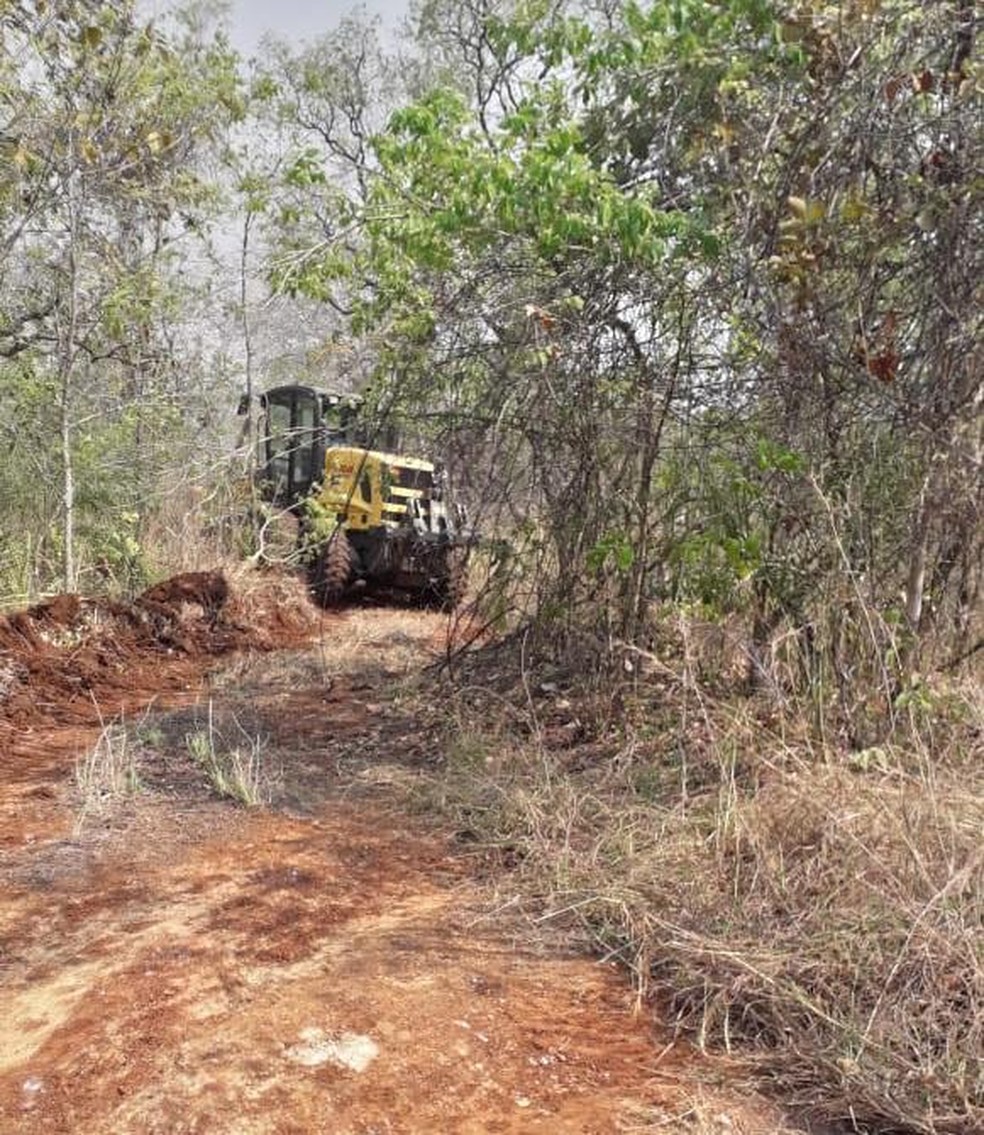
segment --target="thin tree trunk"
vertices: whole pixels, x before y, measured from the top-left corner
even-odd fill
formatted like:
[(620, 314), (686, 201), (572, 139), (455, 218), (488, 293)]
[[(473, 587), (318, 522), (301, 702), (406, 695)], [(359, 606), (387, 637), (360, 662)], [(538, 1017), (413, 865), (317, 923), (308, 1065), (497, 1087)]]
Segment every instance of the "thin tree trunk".
[(247, 211), (244, 222), (241, 249), (240, 278), (241, 307), (244, 351), (244, 371), (246, 402), (246, 419), (244, 427), (248, 443), (250, 447), (248, 457), (250, 478), (254, 481), (255, 461), (254, 431), (253, 398), (253, 351), (248, 302), (248, 270), (250, 235), (254, 213)]
[(645, 373), (647, 385), (639, 418), (642, 451), (635, 503), (638, 532), (630, 581), (630, 591), (627, 605), (623, 612), (622, 636), (631, 643), (635, 638), (645, 608), (647, 567), (650, 553), (650, 512), (652, 493), (652, 479), (659, 448), (660, 432), (655, 420), (655, 392), (653, 388), (653, 376), (646, 367)]
[(243, 226), (240, 267), (240, 292), (244, 358), (245, 404), (245, 417), (241, 436), (246, 446), (246, 473), (248, 480), (250, 541), (261, 554), (264, 527), (261, 515), (258, 487), (258, 460), (253, 399), (253, 360), (254, 356), (248, 298), (248, 276), (251, 229), (255, 214), (247, 208)]
[(631, 326), (623, 320), (617, 320), (614, 325), (623, 332), (644, 383), (638, 417), (638, 441), (641, 457), (635, 497), (635, 519), (637, 527), (633, 562), (622, 612), (622, 635), (628, 641), (633, 641), (644, 620), (648, 597), (649, 561), (652, 542), (652, 500), (653, 476), (660, 450), (663, 431), (676, 391), (684, 348), (685, 312), (680, 308), (676, 354), (662, 399), (657, 399), (656, 376)]
[(74, 592), (76, 588), (76, 567), (74, 550), (75, 536), (75, 486), (72, 447), (69, 389), (66, 374), (63, 378), (63, 385), (61, 403), (61, 443), (63, 470), (62, 487), (63, 522), (63, 589), (67, 592)]
[(62, 470), (63, 548), (62, 563), (63, 589), (71, 594), (77, 588), (77, 569), (75, 551), (76, 492), (72, 440), (72, 401), (73, 375), (77, 356), (78, 308), (77, 218), (72, 197), (74, 190), (70, 185), (68, 250), (67, 265), (68, 270), (67, 323), (61, 330), (59, 346), (60, 424)]
[(905, 594), (907, 623), (913, 633), (918, 633), (921, 624), (928, 552), (929, 516), (928, 506), (930, 478), (928, 474), (924, 481), (916, 510), (913, 527), (913, 536), (910, 550)]

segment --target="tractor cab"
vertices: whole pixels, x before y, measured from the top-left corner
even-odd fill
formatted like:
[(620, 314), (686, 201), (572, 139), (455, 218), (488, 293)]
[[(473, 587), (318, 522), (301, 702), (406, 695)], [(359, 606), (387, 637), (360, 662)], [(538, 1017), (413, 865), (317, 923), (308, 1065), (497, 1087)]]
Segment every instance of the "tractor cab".
[(337, 446), (367, 446), (370, 441), (359, 418), (361, 399), (325, 392), (301, 385), (286, 385), (269, 390), (260, 396), (261, 416), (259, 438), (259, 477), (264, 496), (276, 506), (293, 509), (309, 496), (314, 486), (323, 481), (326, 451)]

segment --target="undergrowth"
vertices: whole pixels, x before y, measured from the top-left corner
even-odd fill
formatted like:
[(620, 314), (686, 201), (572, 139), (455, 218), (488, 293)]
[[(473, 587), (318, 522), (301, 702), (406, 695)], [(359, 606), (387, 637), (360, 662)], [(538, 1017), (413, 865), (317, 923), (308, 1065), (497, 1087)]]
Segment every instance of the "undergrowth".
[(264, 741), (262, 737), (251, 735), (237, 725), (238, 735), (234, 743), (229, 743), (216, 726), (210, 701), (207, 725), (186, 735), (185, 741), (188, 752), (195, 764), (201, 769), (214, 792), (247, 807), (257, 807), (269, 802), (271, 791), (270, 775), (264, 761)]
[(75, 769), (75, 785), (77, 797), (76, 829), (80, 830), (91, 819), (101, 816), (141, 788), (138, 747), (134, 743), (123, 722), (112, 722), (105, 725), (92, 749), (77, 761)]
[(952, 1133), (984, 1130), (984, 840), (984, 771), (980, 760), (984, 707), (977, 685), (922, 681), (916, 694), (894, 695), (892, 724), (866, 747), (851, 746), (835, 728), (819, 729), (817, 706), (778, 697), (767, 685), (740, 689), (701, 668), (684, 644), (622, 671), (623, 680), (586, 687), (584, 674), (524, 670), (509, 688), (514, 663), (477, 658), (457, 696), (445, 767), (426, 786), (427, 803), (452, 817), (459, 831), (509, 868), (508, 883), (524, 895), (539, 920), (561, 924), (631, 970), (641, 997), (700, 1044), (749, 1058), (792, 1108), (854, 1131)]

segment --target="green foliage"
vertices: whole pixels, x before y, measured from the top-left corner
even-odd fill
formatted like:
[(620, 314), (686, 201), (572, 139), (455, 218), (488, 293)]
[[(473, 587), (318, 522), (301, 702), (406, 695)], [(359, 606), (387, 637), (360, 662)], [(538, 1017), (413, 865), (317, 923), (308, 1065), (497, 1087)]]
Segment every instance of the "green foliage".
[(424, 279), (427, 273), (444, 272), (500, 241), (518, 240), (552, 269), (558, 257), (589, 256), (603, 263), (624, 262), (651, 264), (661, 260), (668, 240), (687, 235), (686, 220), (659, 212), (648, 200), (623, 195), (607, 173), (592, 161), (576, 123), (559, 119), (557, 90), (546, 86), (539, 94), (531, 94), (514, 114), (505, 119), (491, 145), (458, 95), (440, 90), (394, 116), (374, 146), (381, 170), (365, 215), (369, 243), (363, 254), (380, 279), (366, 317), (376, 320), (409, 302), (433, 305)]
[(610, 566), (618, 573), (625, 574), (631, 569), (635, 560), (635, 551), (627, 533), (608, 533), (589, 550), (587, 557), (587, 567), (590, 572), (597, 573)]
[(0, 40), (0, 61), (13, 161), (0, 165), (0, 241), (6, 254), (0, 268), (0, 356), (18, 359), (23, 372), (0, 408), (0, 425), (31, 439), (30, 467), (22, 471), (12, 461), (3, 473), (3, 491), (22, 503), (23, 565), (30, 547), (28, 589), (51, 586), (56, 550), (61, 559), (62, 584), (74, 590), (80, 574), (93, 567), (123, 589), (139, 585), (144, 577), (140, 538), (159, 457), (178, 454), (171, 386), (172, 374), (166, 351), (170, 326), (190, 294), (178, 243), (200, 230), (219, 198), (198, 158), (243, 111), (235, 58), (220, 35), (207, 40), (190, 11), (178, 15), (178, 28), (170, 39), (140, 20), (131, 0), (116, 0), (98, 7), (62, 0), (49, 9), (16, 4), (17, 15)]
[[(147, 505), (158, 495), (157, 478), (162, 464), (175, 456), (176, 437), (184, 428), (179, 416), (161, 406), (150, 421), (135, 403), (115, 415), (93, 414), (74, 435), (72, 452), (75, 492), (77, 554), (80, 578), (86, 589), (132, 594), (147, 584), (149, 572), (143, 534), (152, 515)], [(4, 391), (0, 404), (0, 428), (7, 443), (0, 450), (0, 496), (3, 549), (0, 594), (4, 599), (31, 599), (57, 576), (62, 553), (60, 483), (63, 472), (58, 430), (57, 391), (53, 377), (23, 361), (0, 369)]]
[(724, 448), (712, 453), (697, 467), (690, 463), (668, 463), (661, 474), (660, 488), (672, 501), (686, 501), (687, 526), (678, 525), (678, 532), (665, 540), (663, 553), (668, 571), (668, 594), (677, 599), (698, 603), (712, 618), (737, 611), (761, 617), (801, 619), (809, 585), (809, 565), (815, 550), (810, 539), (803, 539), (807, 519), (806, 465), (801, 455), (764, 436), (729, 451)]
[(308, 149), (294, 157), (284, 176), (285, 183), (291, 187), (308, 189), (326, 184), (327, 180), (322, 163), (316, 151)]
[(57, 421), (53, 403), (54, 387), (50, 377), (38, 371), (22, 356), (10, 362), (0, 361), (0, 599), (8, 602), (33, 596), (37, 576), (57, 570), (59, 551), (57, 528), (59, 467), (52, 443), (56, 435)]
[(338, 528), (338, 522), (336, 514), (328, 509), (316, 496), (312, 495), (302, 502), (301, 538), (299, 551), (301, 562), (310, 563), (316, 559)]

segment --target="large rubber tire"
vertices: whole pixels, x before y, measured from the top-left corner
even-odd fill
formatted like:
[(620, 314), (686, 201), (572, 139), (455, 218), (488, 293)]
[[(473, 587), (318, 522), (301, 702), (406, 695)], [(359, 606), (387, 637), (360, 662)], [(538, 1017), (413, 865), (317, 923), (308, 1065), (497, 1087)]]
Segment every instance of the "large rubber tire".
[(311, 573), (311, 590), (320, 605), (327, 608), (339, 605), (344, 600), (353, 572), (354, 552), (344, 530), (337, 529), (323, 547), (314, 562)]
[(452, 612), (465, 601), (469, 584), (469, 568), (466, 549), (461, 548), (447, 549), (442, 577), (430, 598), (430, 605), (442, 611)]

